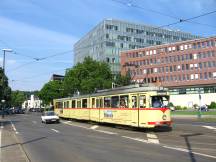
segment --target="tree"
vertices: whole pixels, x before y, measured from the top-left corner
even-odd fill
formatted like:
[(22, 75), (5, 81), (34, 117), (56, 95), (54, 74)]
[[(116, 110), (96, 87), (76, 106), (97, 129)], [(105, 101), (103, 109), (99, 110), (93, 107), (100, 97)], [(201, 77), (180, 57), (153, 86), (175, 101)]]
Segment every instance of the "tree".
[(11, 89), (8, 85), (8, 79), (6, 75), (4, 73), (2, 68), (0, 68), (0, 102), (1, 100), (5, 100), (6, 107), (7, 106), (9, 106), (11, 98)]
[(20, 91), (12, 91), (11, 98), (11, 106), (14, 107), (21, 107), (22, 103), (26, 100), (26, 96), (24, 92)]
[(72, 95), (78, 91), (83, 94), (93, 93), (96, 89), (100, 89), (111, 88), (112, 82), (112, 74), (110, 68), (108, 64), (104, 62), (100, 62), (96, 61), (89, 57), (86, 57), (83, 63), (79, 63), (73, 68), (68, 71), (65, 76), (63, 86), (64, 84), (64, 92), (65, 96)]
[(124, 76), (120, 75), (122, 74), (117, 74), (115, 80), (114, 78), (114, 83), (118, 85), (119, 86), (123, 86), (130, 85), (131, 81), (131, 78), (130, 73), (128, 73)]
[(38, 94), (39, 98), (43, 101), (43, 103), (48, 105), (48, 104), (52, 103), (53, 99), (60, 98), (64, 97), (63, 96), (62, 81), (49, 81), (49, 82), (45, 84)]

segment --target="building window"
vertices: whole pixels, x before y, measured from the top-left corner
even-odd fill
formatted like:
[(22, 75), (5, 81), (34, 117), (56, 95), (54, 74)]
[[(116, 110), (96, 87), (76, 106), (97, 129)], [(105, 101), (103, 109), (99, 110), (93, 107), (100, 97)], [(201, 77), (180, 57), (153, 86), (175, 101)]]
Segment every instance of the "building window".
[(185, 66), (186, 65), (182, 64), (182, 70), (185, 70)]
[(106, 42), (106, 46), (110, 47), (114, 47), (115, 46), (115, 42)]
[(198, 74), (195, 74), (195, 78), (197, 81), (198, 78)]
[(208, 79), (208, 76), (206, 71), (204, 74), (204, 79)]

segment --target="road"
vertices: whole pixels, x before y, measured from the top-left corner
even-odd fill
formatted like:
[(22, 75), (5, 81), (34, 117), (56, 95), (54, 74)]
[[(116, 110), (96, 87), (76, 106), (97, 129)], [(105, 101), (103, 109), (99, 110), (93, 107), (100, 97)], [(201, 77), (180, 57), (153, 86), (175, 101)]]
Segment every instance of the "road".
[(216, 160), (216, 124), (202, 123), (193, 122), (192, 120), (188, 119), (186, 120), (182, 119), (174, 120), (173, 131), (161, 130), (143, 130), (117, 126), (97, 125), (96, 123), (92, 123), (72, 121), (62, 120), (60, 124), (43, 124), (40, 120), (40, 114), (33, 114), (14, 115), (7, 118), (8, 123), (5, 123), (4, 129), (13, 129), (25, 153), (31, 162), (114, 162), (137, 162), (141, 161), (150, 162), (199, 162), (212, 162)]

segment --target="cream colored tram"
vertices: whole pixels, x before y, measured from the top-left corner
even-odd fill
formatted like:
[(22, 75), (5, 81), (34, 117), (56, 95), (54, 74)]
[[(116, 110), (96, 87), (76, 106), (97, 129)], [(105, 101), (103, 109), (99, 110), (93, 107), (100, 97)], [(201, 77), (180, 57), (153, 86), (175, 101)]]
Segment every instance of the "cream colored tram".
[(65, 98), (57, 99), (54, 100), (54, 110), (60, 117), (65, 118), (69, 118), (83, 120), (88, 120), (98, 122), (118, 124), (132, 126), (136, 127), (151, 128), (158, 126), (166, 126), (171, 127), (171, 123), (170, 110), (167, 106), (169, 101), (169, 95), (166, 88), (161, 87), (137, 85), (130, 85), (132, 86), (127, 86), (104, 90), (99, 91), (96, 93), (88, 95), (83, 95)]

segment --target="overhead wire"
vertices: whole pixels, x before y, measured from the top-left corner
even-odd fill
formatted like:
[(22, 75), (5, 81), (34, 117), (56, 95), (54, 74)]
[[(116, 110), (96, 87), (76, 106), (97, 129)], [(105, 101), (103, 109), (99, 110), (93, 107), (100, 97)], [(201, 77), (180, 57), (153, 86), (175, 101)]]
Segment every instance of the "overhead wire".
[(54, 71), (55, 70), (47, 72), (43, 73), (42, 73), (28, 77), (22, 78), (20, 81), (19, 79), (17, 80), (13, 79), (10, 81), (15, 82), (23, 81), (31, 79), (45, 75), (51, 73), (60, 72), (58, 71), (62, 71), (65, 70), (64, 71), (68, 69), (69, 68), (62, 68), (64, 69), (59, 69)]
[(208, 15), (216, 12), (216, 11), (214, 11), (202, 14), (203, 15), (200, 15), (186, 19), (181, 18), (171, 15), (155, 10), (149, 9), (150, 8), (145, 8), (139, 5), (132, 3), (132, 1), (128, 2), (124, 2), (119, 0), (111, 0), (111, 1), (124, 5), (128, 7), (131, 7), (143, 10), (144, 11), (150, 12), (161, 15), (161, 16), (165, 16), (171, 18), (179, 20), (176, 22), (165, 25), (163, 25), (157, 28), (161, 28), (173, 25), (184, 22), (193, 23), (195, 24), (207, 26), (212, 28), (216, 28), (216, 26), (211, 25), (198, 22), (192, 21), (190, 20), (195, 19), (196, 19), (200, 17)]
[(41, 61), (51, 58), (55, 57), (59, 55), (63, 55), (71, 52), (74, 50), (67, 50), (69, 51), (60, 52), (44, 57), (38, 58), (33, 61), (28, 62), (16, 67), (12, 69), (8, 70), (8, 72), (13, 71), (15, 71), (21, 68), (30, 64), (31, 64)]

